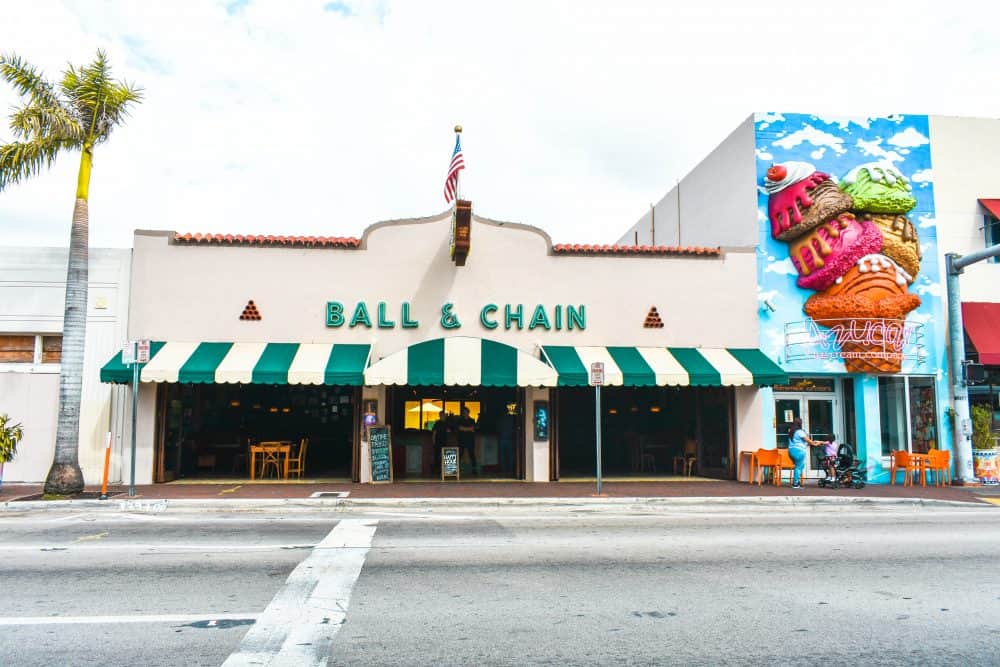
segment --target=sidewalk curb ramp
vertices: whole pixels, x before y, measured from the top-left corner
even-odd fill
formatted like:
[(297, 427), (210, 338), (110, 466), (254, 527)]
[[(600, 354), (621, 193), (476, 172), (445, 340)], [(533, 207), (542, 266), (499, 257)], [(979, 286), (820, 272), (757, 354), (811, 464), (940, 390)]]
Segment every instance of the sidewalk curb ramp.
[(823, 496), (735, 497), (631, 497), (597, 498), (563, 497), (528, 498), (368, 498), (202, 499), (113, 498), (108, 500), (7, 501), (0, 504), (0, 515), (5, 512), (68, 510), (104, 510), (116, 512), (157, 513), (172, 511), (255, 512), (270, 511), (308, 512), (326, 509), (338, 512), (385, 510), (415, 510), (554, 509), (588, 511), (625, 509), (694, 512), (722, 512), (743, 509), (807, 510), (842, 509), (852, 506), (871, 508), (954, 508), (977, 509), (990, 507), (988, 503), (920, 498), (898, 498)]

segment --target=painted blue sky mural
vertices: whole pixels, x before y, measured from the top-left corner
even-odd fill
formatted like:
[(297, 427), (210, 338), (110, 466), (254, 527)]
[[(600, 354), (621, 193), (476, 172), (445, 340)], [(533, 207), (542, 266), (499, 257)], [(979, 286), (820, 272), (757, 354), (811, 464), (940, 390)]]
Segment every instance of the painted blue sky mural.
[(905, 342), (901, 373), (939, 375), (944, 366), (943, 297), (937, 246), (930, 140), (927, 115), (847, 118), (761, 112), (755, 116), (759, 229), (758, 286), (761, 309), (761, 346), (790, 373), (845, 373), (844, 361), (834, 358), (789, 356), (786, 346), (786, 332), (811, 321), (802, 308), (809, 298), (822, 292), (803, 288), (796, 284), (800, 272), (790, 258), (790, 243), (772, 238), (768, 193), (764, 186), (770, 166), (806, 162), (798, 168), (808, 170), (810, 164), (816, 171), (828, 174), (834, 183), (853, 180), (859, 166), (880, 163), (874, 170), (886, 174), (886, 182), (892, 183), (893, 173), (903, 175), (917, 204), (906, 214), (916, 231), (922, 256), (907, 292), (919, 296), (921, 304), (905, 315), (907, 323), (923, 325), (913, 329), (915, 336)]

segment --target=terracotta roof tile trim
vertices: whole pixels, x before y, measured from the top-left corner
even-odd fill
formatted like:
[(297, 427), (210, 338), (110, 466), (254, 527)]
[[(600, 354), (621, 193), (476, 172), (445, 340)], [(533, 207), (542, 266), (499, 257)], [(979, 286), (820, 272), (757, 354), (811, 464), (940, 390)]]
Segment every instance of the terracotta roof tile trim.
[(568, 244), (557, 244), (552, 247), (555, 254), (608, 255), (644, 255), (721, 256), (720, 248), (688, 246), (610, 245)]
[(294, 236), (219, 234), (184, 233), (175, 235), (174, 241), (181, 244), (200, 245), (226, 245), (278, 247), (315, 247), (356, 248), (360, 247), (360, 239), (352, 237)]

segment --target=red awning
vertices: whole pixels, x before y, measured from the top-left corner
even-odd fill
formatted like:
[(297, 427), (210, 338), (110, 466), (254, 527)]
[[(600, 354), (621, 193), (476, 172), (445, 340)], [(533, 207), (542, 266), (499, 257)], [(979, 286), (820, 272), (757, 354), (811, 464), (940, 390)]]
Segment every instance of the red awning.
[(979, 354), (979, 362), (986, 365), (1000, 365), (1000, 303), (978, 302), (962, 302), (962, 308), (963, 324), (966, 332)]
[(978, 199), (979, 203), (992, 215), (996, 218), (1000, 220), (1000, 199)]

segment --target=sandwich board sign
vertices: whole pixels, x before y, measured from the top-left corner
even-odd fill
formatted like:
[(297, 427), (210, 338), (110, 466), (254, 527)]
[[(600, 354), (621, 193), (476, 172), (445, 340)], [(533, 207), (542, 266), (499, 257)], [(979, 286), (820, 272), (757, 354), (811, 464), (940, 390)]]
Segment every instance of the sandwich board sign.
[(457, 481), (460, 481), (460, 448), (451, 446), (441, 448), (441, 479), (443, 481), (449, 478), (453, 478)]
[(391, 442), (391, 431), (389, 425), (383, 426), (372, 426), (368, 429), (371, 470), (371, 483), (388, 483), (393, 481)]

